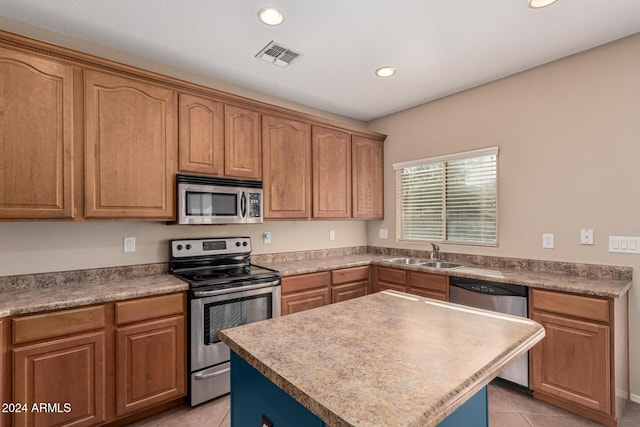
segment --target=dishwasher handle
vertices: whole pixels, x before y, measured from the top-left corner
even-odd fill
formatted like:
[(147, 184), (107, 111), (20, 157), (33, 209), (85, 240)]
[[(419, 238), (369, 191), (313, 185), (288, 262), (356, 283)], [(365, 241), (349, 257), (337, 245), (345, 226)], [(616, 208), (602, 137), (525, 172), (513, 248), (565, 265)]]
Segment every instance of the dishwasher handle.
[(483, 294), (505, 296), (515, 296), (526, 297), (528, 296), (527, 287), (519, 285), (500, 283), (474, 279), (458, 278), (450, 277), (450, 286), (464, 289), (473, 292)]

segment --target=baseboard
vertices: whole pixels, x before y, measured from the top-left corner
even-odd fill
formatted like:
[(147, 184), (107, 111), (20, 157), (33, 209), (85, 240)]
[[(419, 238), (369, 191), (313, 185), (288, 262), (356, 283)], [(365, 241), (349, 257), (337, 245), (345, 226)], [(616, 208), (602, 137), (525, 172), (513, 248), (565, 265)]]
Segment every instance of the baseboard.
[(640, 395), (636, 394), (630, 394), (630, 400), (637, 403), (640, 403)]

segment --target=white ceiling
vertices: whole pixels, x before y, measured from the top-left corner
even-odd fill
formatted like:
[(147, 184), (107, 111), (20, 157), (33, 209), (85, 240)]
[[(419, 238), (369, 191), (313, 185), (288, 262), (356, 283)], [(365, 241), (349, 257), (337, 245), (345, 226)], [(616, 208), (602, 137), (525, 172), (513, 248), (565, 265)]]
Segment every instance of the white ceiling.
[[(383, 116), (527, 69), (636, 33), (640, 31), (640, 0), (560, 0), (554, 5), (538, 10), (528, 8), (524, 0), (105, 0), (0, 0), (0, 15), (96, 43), (330, 112), (365, 121)], [(254, 57), (271, 39), (303, 55), (284, 69)], [(285, 13), (285, 22), (276, 28), (258, 22), (257, 11), (264, 6), (276, 6)], [(383, 64), (397, 67), (397, 75), (386, 80), (374, 76), (374, 70)]]

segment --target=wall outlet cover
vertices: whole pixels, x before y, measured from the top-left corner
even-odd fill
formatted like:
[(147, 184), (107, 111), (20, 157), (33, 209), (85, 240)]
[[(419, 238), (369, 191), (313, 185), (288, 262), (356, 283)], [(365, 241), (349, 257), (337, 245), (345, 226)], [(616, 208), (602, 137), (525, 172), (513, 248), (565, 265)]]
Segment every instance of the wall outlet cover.
[(548, 249), (554, 248), (554, 234), (548, 234), (546, 233), (542, 235), (542, 247), (545, 248), (550, 248)]
[(123, 246), (123, 251), (126, 253), (135, 252), (136, 250), (136, 238), (134, 237), (124, 237)]

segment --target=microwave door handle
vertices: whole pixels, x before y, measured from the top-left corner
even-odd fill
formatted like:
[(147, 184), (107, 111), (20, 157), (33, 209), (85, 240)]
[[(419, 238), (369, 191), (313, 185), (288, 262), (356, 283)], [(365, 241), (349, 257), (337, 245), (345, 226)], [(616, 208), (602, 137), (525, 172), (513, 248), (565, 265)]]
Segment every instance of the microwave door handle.
[(245, 218), (246, 216), (246, 202), (247, 204), (246, 197), (246, 192), (244, 191), (242, 192), (241, 201), (241, 209), (242, 217)]

